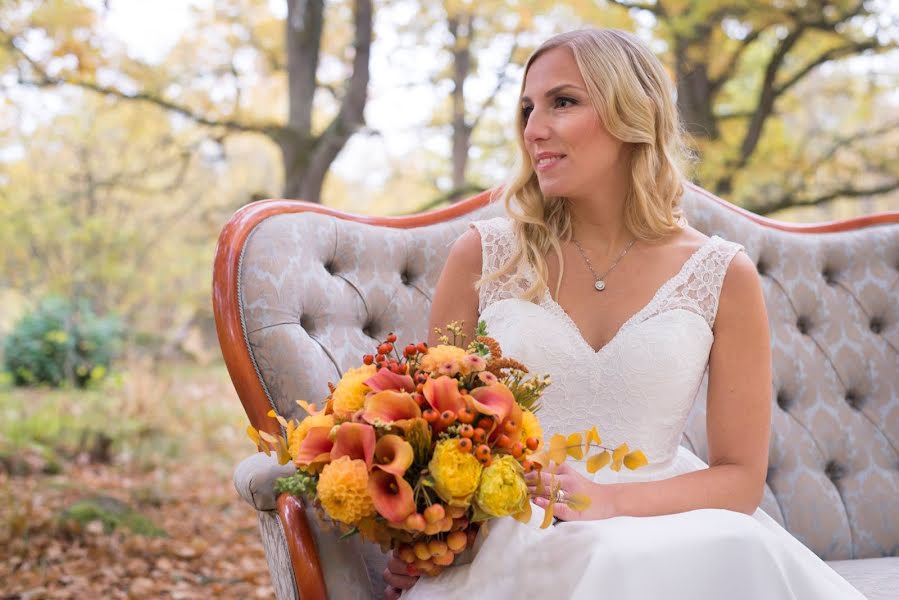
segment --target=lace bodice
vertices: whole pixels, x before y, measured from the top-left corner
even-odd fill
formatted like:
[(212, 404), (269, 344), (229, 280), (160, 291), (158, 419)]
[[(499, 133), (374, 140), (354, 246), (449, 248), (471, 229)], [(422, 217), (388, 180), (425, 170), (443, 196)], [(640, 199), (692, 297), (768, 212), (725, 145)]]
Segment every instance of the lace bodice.
[[(617, 333), (600, 351), (593, 351), (572, 320), (547, 290), (538, 303), (522, 300), (520, 295), (534, 283), (536, 274), (526, 263), (480, 289), (479, 309), (491, 335), (501, 343), (505, 353), (522, 361), (534, 372), (551, 374), (554, 382), (546, 392), (539, 415), (546, 433), (571, 433), (596, 425), (608, 446), (624, 442), (643, 450), (652, 465), (663, 467), (674, 460), (688, 415), (702, 385), (713, 340), (712, 331), (726, 268), (741, 246), (713, 236), (689, 257), (678, 273), (661, 286), (649, 303), (624, 323)], [(514, 257), (518, 246), (510, 222), (505, 216), (473, 223), (481, 235), (483, 275), (494, 273)]]

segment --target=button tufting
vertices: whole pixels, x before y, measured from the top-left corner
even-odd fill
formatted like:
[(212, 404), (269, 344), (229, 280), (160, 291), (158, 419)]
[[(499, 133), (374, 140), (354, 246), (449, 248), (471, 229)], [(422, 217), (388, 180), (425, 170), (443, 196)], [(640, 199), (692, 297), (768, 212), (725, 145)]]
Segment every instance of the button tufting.
[(825, 267), (822, 273), (823, 278), (827, 284), (832, 286), (837, 283), (836, 278), (836, 271), (829, 267)]
[(323, 266), (326, 272), (332, 275), (335, 273), (335, 268), (333, 262), (328, 262), (324, 263)]
[(791, 402), (789, 398), (786, 393), (782, 390), (778, 390), (776, 397), (776, 403), (782, 410), (787, 411), (791, 404)]
[(839, 480), (844, 477), (845, 473), (845, 469), (835, 461), (831, 459), (826, 465), (824, 470), (825, 474), (831, 481), (835, 482)]
[(759, 259), (756, 266), (757, 267), (757, 271), (759, 275), (765, 275), (767, 271), (768, 268), (767, 263), (766, 264), (763, 260)]
[(863, 402), (863, 397), (859, 394), (853, 390), (846, 391), (845, 400), (849, 406), (856, 410), (860, 410)]
[(873, 333), (878, 334), (883, 330), (884, 325), (883, 320), (879, 317), (872, 317), (869, 324), (870, 329)]
[(803, 334), (808, 334), (810, 327), (810, 322), (808, 318), (804, 316), (800, 316), (797, 321), (796, 325), (798, 330)]
[(400, 277), (401, 281), (404, 285), (408, 285), (411, 280), (411, 277), (408, 272), (409, 271), (403, 271), (401, 272)]
[(308, 332), (312, 330), (313, 323), (313, 319), (307, 315), (302, 315), (299, 321), (302, 328)]
[(362, 331), (365, 335), (371, 338), (375, 337), (374, 332), (375, 334), (376, 326), (374, 322), (368, 322), (363, 326)]

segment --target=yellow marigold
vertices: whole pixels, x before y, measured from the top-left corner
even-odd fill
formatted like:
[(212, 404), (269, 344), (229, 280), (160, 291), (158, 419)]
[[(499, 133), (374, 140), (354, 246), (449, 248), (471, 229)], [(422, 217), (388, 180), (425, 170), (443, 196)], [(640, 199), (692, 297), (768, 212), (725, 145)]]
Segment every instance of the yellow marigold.
[(368, 471), (364, 461), (343, 456), (325, 466), (321, 473), (317, 486), (317, 495), (322, 506), (329, 516), (338, 521), (351, 525), (355, 524), (362, 519), (375, 513), (374, 505), (368, 491)]
[(307, 435), (309, 430), (314, 427), (333, 427), (335, 423), (333, 415), (327, 415), (320, 414), (308, 416), (302, 421), (298, 425), (291, 433), (288, 443), (288, 449), (289, 453), (292, 458), (296, 456), (300, 445)]
[(522, 410), (522, 422), (520, 440), (524, 443), (528, 438), (533, 437), (539, 440), (542, 446), (542, 440), (544, 433), (538, 419), (535, 414), (528, 410)]
[(363, 407), (366, 394), (372, 390), (363, 382), (376, 374), (377, 368), (373, 365), (366, 365), (346, 372), (336, 386), (332, 394), (333, 408), (335, 414), (341, 418), (347, 418)]
[(430, 348), (421, 361), (421, 368), (426, 371), (431, 372), (437, 372), (442, 368), (441, 374), (452, 376), (456, 373), (461, 372), (466, 375), (468, 371), (464, 364), (464, 360), (467, 355), (464, 349), (450, 345), (439, 345)]
[(516, 459), (508, 455), (502, 455), (494, 459), (489, 466), (485, 468), (482, 474), (475, 498), (478, 507), (485, 512), (496, 517), (501, 517), (518, 514), (529, 500), (527, 487), (525, 482), (523, 469)]
[(464, 452), (460, 449), (458, 439), (446, 439), (436, 445), (432, 458), (429, 464), (429, 470), (435, 481), (435, 489), (442, 499), (452, 506), (466, 507), (470, 504), (472, 495), (478, 487), (482, 466), (473, 454)]

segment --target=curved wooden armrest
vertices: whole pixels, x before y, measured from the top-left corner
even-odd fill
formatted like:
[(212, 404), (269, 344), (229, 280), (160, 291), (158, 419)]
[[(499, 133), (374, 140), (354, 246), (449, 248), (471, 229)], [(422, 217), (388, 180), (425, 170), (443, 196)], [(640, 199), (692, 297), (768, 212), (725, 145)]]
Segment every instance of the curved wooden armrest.
[(327, 600), (328, 595), (316, 545), (306, 514), (304, 505), (301, 499), (283, 492), (278, 499), (278, 513), (284, 531), (291, 560), (293, 573), (299, 595), (302, 600)]

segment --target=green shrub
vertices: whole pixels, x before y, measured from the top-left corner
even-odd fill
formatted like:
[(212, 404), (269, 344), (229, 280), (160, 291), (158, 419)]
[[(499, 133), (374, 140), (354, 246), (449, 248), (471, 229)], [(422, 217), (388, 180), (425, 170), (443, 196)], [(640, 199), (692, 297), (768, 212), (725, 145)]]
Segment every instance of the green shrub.
[(4, 342), (4, 368), (12, 376), (14, 384), (19, 386), (46, 384), (57, 388), (67, 382), (81, 388), (103, 379), (109, 371), (110, 365), (121, 344), (122, 332), (120, 321), (114, 316), (97, 317), (86, 301), (75, 302), (57, 297), (50, 297), (41, 302), (37, 309), (26, 315), (16, 323)]

